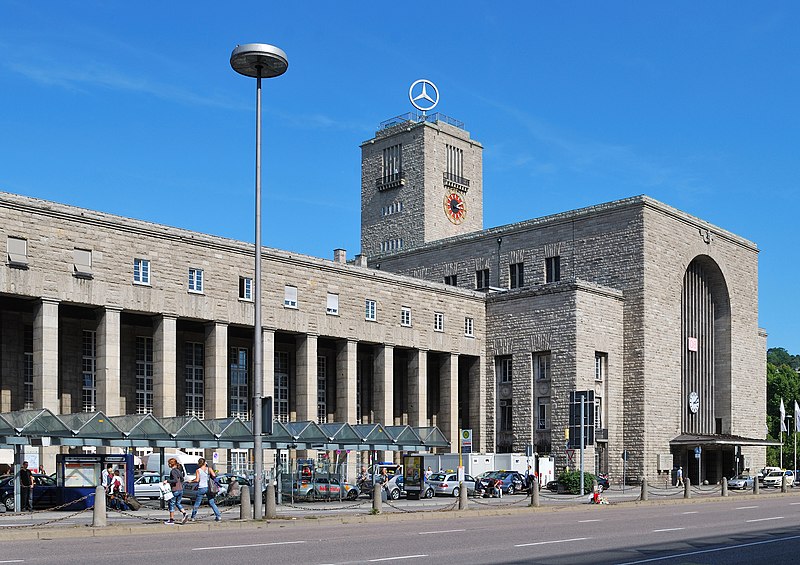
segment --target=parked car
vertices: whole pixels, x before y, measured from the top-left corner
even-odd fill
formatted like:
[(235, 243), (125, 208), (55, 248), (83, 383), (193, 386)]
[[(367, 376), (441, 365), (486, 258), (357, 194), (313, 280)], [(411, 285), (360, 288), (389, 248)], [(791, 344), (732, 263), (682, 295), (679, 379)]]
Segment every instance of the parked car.
[[(428, 480), (429, 485), (433, 488), (436, 495), (448, 495), (458, 497), (460, 493), (458, 477), (456, 473), (433, 473)], [(475, 493), (476, 479), (470, 475), (464, 475), (464, 486), (467, 490), (467, 494), (474, 495)]]
[[(392, 500), (396, 500), (403, 496), (407, 496), (407, 493), (404, 489), (404, 479), (403, 475), (396, 474), (391, 480), (389, 480), (386, 486), (387, 494), (388, 498)], [(432, 498), (435, 494), (434, 488), (429, 483), (421, 496), (424, 498)]]
[(785, 474), (788, 478), (788, 484), (793, 486), (794, 478), (794, 473), (788, 470), (784, 471), (779, 470), (770, 472), (763, 480), (763, 485), (765, 488), (772, 487), (777, 488), (782, 485), (783, 477)]
[(500, 487), (504, 494), (512, 495), (516, 493), (524, 491), (525, 479), (521, 474), (515, 471), (491, 471), (482, 475), (481, 482), (481, 490), (484, 491), (488, 485), (489, 479), (493, 478), (501, 482)]
[[(33, 498), (33, 502), (34, 508), (41, 508), (39, 509), (51, 508), (62, 503), (62, 489), (58, 487), (55, 480), (51, 476), (33, 473), (32, 477), (34, 481)], [(0, 481), (0, 502), (5, 506), (8, 511), (14, 511), (15, 506), (14, 501), (14, 476), (8, 476)]]
[[(241, 486), (247, 485), (249, 488), (250, 484), (246, 478), (230, 474), (218, 474), (217, 478), (220, 488), (217, 498), (222, 498), (226, 497), (231, 483), (235, 479)], [(198, 486), (198, 482), (184, 482), (184, 486), (183, 497), (188, 499), (193, 503), (197, 496)]]
[(728, 489), (739, 489), (744, 490), (753, 488), (754, 477), (746, 473), (742, 473), (732, 478), (728, 483)]
[(161, 494), (161, 491), (159, 487), (160, 483), (168, 477), (164, 476), (160, 476), (158, 473), (150, 472), (146, 472), (135, 480), (133, 493), (135, 497), (139, 499), (151, 498), (160, 498)]
[(757, 476), (759, 482), (763, 484), (763, 479), (771, 472), (778, 471), (782, 470), (778, 467), (765, 467), (758, 471)]

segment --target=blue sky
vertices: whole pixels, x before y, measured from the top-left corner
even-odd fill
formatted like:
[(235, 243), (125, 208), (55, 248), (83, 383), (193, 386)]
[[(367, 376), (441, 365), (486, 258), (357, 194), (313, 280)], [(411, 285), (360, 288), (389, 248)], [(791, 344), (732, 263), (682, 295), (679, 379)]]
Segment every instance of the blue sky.
[(360, 246), (360, 143), (372, 137), (379, 122), (410, 110), (406, 91), (415, 78), (433, 79), (441, 93), (440, 111), (461, 120), (484, 148), (484, 224), (490, 227), (640, 194), (648, 195), (756, 242), (760, 248), (760, 323), (769, 333), (769, 345), (800, 354), (797, 301), (800, 260), (796, 223), (799, 189), (800, 2), (441, 2), (398, 4), (371, 2), (101, 2), (0, 0), (0, 190), (52, 200), (252, 242), (255, 82), (235, 74), (229, 66), (230, 51), (239, 43), (268, 42), (285, 49), (291, 63), (285, 76), (264, 82), (264, 245), (330, 258), (335, 247), (345, 247), (352, 258)]

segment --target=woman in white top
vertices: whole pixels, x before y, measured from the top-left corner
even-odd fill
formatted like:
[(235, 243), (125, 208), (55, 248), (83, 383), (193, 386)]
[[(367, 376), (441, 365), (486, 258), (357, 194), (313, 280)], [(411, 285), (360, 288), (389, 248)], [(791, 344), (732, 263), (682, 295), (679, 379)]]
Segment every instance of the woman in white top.
[(198, 467), (194, 478), (186, 480), (186, 482), (198, 482), (197, 495), (194, 502), (190, 519), (192, 522), (196, 521), (196, 515), (200, 505), (204, 496), (208, 498), (209, 503), (215, 515), (215, 521), (221, 521), (221, 514), (214, 500), (214, 495), (209, 493), (208, 482), (215, 477), (214, 471), (208, 467), (204, 458), (198, 459)]

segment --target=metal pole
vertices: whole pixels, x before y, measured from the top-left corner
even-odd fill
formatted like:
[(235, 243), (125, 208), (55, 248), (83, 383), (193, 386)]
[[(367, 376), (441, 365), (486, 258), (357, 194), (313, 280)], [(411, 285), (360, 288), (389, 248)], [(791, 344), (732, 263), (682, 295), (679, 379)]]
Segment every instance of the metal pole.
[(261, 78), (262, 67), (258, 66), (256, 106), (256, 161), (255, 230), (254, 317), (254, 382), (253, 423), (254, 445), (254, 519), (259, 520), (263, 518), (262, 495), (263, 452), (262, 443), (262, 421), (263, 355), (263, 342), (261, 316), (261, 166)]
[(585, 424), (584, 420), (585, 416), (585, 403), (586, 399), (584, 395), (581, 395), (581, 412), (580, 421), (581, 425), (580, 442), (581, 440), (580, 449), (580, 493), (582, 497), (585, 494), (584, 489), (584, 454), (585, 432)]

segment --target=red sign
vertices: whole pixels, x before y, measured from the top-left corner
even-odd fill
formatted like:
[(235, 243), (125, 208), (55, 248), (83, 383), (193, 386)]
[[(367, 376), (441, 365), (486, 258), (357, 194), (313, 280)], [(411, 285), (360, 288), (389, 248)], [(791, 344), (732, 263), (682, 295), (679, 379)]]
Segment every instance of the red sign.
[(568, 464), (571, 465), (573, 464), (574, 460), (575, 449), (566, 449), (566, 453), (568, 457)]

